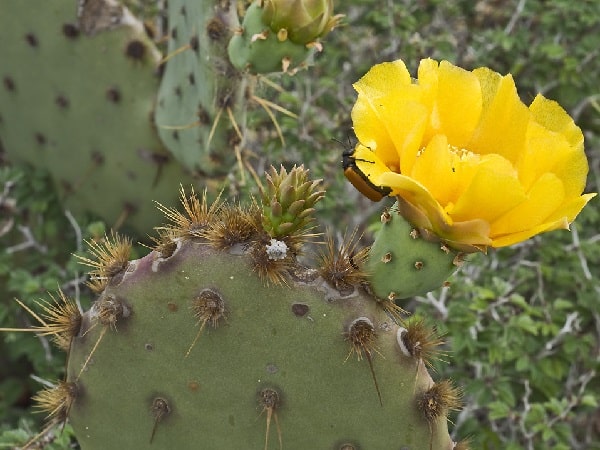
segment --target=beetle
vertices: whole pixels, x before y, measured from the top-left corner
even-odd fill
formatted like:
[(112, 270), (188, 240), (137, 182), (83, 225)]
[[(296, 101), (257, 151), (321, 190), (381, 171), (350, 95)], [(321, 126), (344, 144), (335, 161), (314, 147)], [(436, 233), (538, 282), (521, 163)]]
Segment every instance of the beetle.
[(342, 155), (342, 163), (345, 176), (356, 189), (372, 201), (378, 202), (391, 193), (391, 188), (379, 186), (375, 185), (361, 169), (357, 166), (356, 161), (360, 161), (370, 163), (374, 162), (354, 157), (354, 150), (348, 141), (348, 145), (344, 145), (341, 141), (334, 139), (337, 142), (344, 146), (344, 151)]

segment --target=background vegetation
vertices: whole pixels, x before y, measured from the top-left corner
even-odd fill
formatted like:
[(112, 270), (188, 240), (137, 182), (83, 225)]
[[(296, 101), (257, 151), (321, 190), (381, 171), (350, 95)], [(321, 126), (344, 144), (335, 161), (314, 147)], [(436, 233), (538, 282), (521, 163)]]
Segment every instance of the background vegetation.
[[(345, 26), (330, 34), (313, 67), (294, 76), (274, 79), (285, 89), (271, 99), (299, 115), (298, 119), (279, 117), (287, 145), (281, 146), (267, 117), (258, 111), (251, 115), (249, 127), (260, 137), (261, 148), (248, 148), (248, 161), (259, 172), (268, 165), (303, 163), (311, 168), (314, 177), (323, 178), (329, 194), (320, 205), (321, 229), (335, 224), (338, 231), (357, 226), (364, 230), (366, 243), (381, 205), (372, 205), (344, 181), (340, 165), (342, 147), (331, 139), (346, 140), (351, 133), (350, 111), (355, 98), (351, 85), (375, 63), (402, 58), (413, 74), (421, 58), (447, 59), (468, 69), (483, 66), (514, 75), (522, 99), (527, 103), (539, 92), (562, 103), (584, 131), (590, 170), (587, 192), (600, 192), (600, 49), (600, 12), (596, 0), (469, 0), (439, 1), (349, 0), (337, 3), (336, 11), (346, 14)], [(451, 286), (409, 301), (404, 307), (436, 324), (447, 335), (446, 357), (435, 365), (440, 376), (452, 378), (464, 388), (464, 410), (453, 417), (456, 439), (470, 436), (473, 449), (600, 449), (600, 313), (597, 306), (600, 295), (600, 206), (595, 198), (568, 232), (552, 232), (514, 247), (476, 257), (453, 277)], [(62, 208), (45, 172), (12, 165), (5, 158), (0, 144), (0, 326), (28, 326), (31, 318), (12, 300), (17, 297), (28, 305), (60, 287), (84, 304), (90, 301), (83, 270), (71, 254), (81, 252), (84, 239), (102, 236), (109, 226), (91, 216), (74, 217)], [(30, 398), (45, 380), (54, 381), (62, 376), (64, 358), (43, 338), (24, 333), (0, 334), (0, 448), (10, 448), (10, 444), (39, 430), (43, 418), (32, 413)], [(250, 178), (233, 171), (228, 179), (226, 195), (244, 198), (257, 191)], [(73, 448), (69, 427), (45, 448)], [(135, 240), (145, 241), (148, 237), (131, 235)]]

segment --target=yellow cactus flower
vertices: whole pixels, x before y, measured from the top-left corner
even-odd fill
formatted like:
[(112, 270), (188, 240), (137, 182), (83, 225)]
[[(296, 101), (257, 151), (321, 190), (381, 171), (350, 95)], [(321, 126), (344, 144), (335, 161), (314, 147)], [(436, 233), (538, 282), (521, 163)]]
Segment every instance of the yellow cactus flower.
[(359, 97), (352, 111), (354, 129), (359, 142), (352, 156), (356, 169), (376, 187), (391, 189), (390, 196), (397, 196), (400, 212), (416, 227), (437, 236), (454, 248), (465, 251), (485, 250), (488, 246), (503, 247), (523, 241), (537, 234), (556, 229), (566, 229), (594, 194), (581, 195), (585, 187), (588, 165), (583, 146), (583, 134), (566, 112), (555, 102), (538, 95), (528, 107), (519, 98), (511, 74), (503, 76), (487, 68), (468, 71), (448, 63), (425, 59), (420, 62), (417, 80), (412, 79), (404, 63), (400, 60), (376, 65), (354, 85)]
[(333, 0), (264, 0), (264, 8), (262, 18), (264, 23), (268, 25), (282, 40), (288, 39), (292, 42), (298, 44), (307, 44), (325, 35), (338, 25), (343, 15), (333, 15)]

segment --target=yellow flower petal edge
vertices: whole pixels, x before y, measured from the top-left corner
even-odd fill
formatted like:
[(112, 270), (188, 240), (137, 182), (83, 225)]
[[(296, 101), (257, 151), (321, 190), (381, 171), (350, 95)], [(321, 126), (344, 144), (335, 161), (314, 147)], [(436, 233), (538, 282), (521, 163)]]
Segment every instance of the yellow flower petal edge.
[(358, 140), (353, 156), (356, 168), (375, 188), (390, 189), (390, 195), (398, 197), (399, 212), (416, 227), (461, 251), (484, 251), (489, 247), (501, 247), (518, 243), (544, 232), (557, 229), (568, 229), (569, 225), (596, 194), (583, 194), (589, 169), (583, 145), (583, 133), (559, 104), (540, 95), (528, 106), (521, 101), (511, 75), (502, 75), (486, 67), (468, 71), (447, 62), (427, 59), (421, 61), (416, 80), (412, 79), (402, 60), (375, 65), (354, 86), (358, 96), (351, 115)]

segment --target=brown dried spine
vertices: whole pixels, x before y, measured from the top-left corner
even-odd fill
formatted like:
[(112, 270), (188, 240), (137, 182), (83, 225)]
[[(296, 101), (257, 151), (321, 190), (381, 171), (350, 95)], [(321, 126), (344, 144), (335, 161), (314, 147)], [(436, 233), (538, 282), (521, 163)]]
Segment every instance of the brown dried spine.
[(406, 356), (415, 358), (418, 361), (423, 361), (428, 367), (432, 368), (432, 360), (441, 360), (445, 353), (438, 348), (445, 343), (445, 342), (435, 329), (426, 325), (422, 319), (414, 319), (405, 323), (405, 327), (400, 327), (397, 332), (397, 341), (402, 353)]
[(82, 315), (76, 303), (68, 297), (59, 288), (59, 300), (50, 294), (52, 302), (41, 299), (35, 302), (43, 311), (41, 317), (21, 301), (16, 299), (17, 303), (38, 321), (39, 325), (28, 328), (0, 328), (0, 331), (16, 331), (33, 332), (43, 336), (52, 335), (53, 342), (62, 350), (68, 351), (70, 347), (72, 339), (79, 334), (82, 321)]
[(206, 189), (199, 200), (192, 186), (190, 195), (187, 195), (182, 185), (180, 187), (180, 201), (185, 211), (180, 213), (176, 208), (168, 207), (156, 202), (158, 208), (167, 218), (171, 223), (167, 225), (157, 228), (157, 230), (165, 230), (174, 237), (191, 238), (196, 238), (201, 237), (201, 233), (207, 229), (217, 218), (218, 213), (224, 204), (220, 201), (220, 193), (213, 203), (209, 205), (207, 199), (207, 193)]
[(370, 370), (377, 393), (378, 398), (381, 406), (383, 406), (381, 394), (375, 374), (372, 359), (372, 354), (377, 351), (375, 344), (377, 337), (373, 323), (368, 317), (360, 317), (353, 320), (350, 324), (345, 334), (346, 340), (350, 342), (351, 348), (346, 358), (346, 361), (352, 353), (356, 353), (359, 361), (362, 360), (363, 353), (368, 362)]
[(272, 388), (265, 388), (260, 391), (258, 397), (259, 405), (262, 409), (261, 414), (266, 411), (267, 415), (265, 439), (265, 445), (264, 450), (268, 450), (268, 443), (271, 419), (274, 419), (277, 429), (280, 450), (283, 448), (281, 431), (279, 425), (277, 411), (280, 407), (281, 403), (280, 395), (278, 391)]
[(336, 289), (341, 292), (353, 291), (355, 286), (362, 284), (366, 280), (367, 274), (362, 269), (364, 263), (368, 255), (368, 247), (358, 248), (359, 244), (360, 236), (357, 237), (357, 231), (355, 230), (350, 234), (344, 234), (340, 245), (336, 246), (333, 235), (329, 233), (326, 238), (326, 251), (320, 255), (319, 273), (324, 279)]
[(150, 439), (150, 445), (154, 438), (158, 424), (172, 411), (167, 400), (161, 397), (154, 398), (150, 409), (152, 414), (154, 418), (154, 423)]
[(115, 277), (123, 273), (128, 267), (132, 244), (130, 240), (113, 232), (110, 236), (106, 235), (101, 241), (90, 240), (86, 241), (91, 258), (76, 255), (82, 264), (93, 268), (89, 273), (92, 281), (87, 285), (96, 292), (101, 292), (110, 282)]
[(211, 224), (208, 229), (204, 230), (201, 234), (215, 248), (220, 250), (227, 249), (237, 244), (246, 243), (257, 236), (260, 231), (260, 227), (257, 222), (258, 212), (256, 205), (245, 208), (238, 205), (232, 205), (226, 204), (220, 209), (218, 219)]
[(433, 449), (433, 423), (439, 418), (446, 417), (450, 410), (456, 410), (460, 409), (461, 403), (460, 399), (462, 394), (460, 390), (453, 385), (450, 380), (444, 380), (434, 384), (428, 389), (417, 395), (417, 407), (429, 425), (431, 434), (430, 441), (430, 449)]
[(191, 351), (195, 345), (207, 323), (211, 325), (213, 328), (217, 328), (219, 321), (225, 317), (225, 303), (221, 295), (216, 291), (212, 289), (203, 289), (198, 296), (193, 299), (191, 309), (196, 319), (199, 326), (199, 330), (196, 336), (188, 350), (185, 356), (188, 357)]

